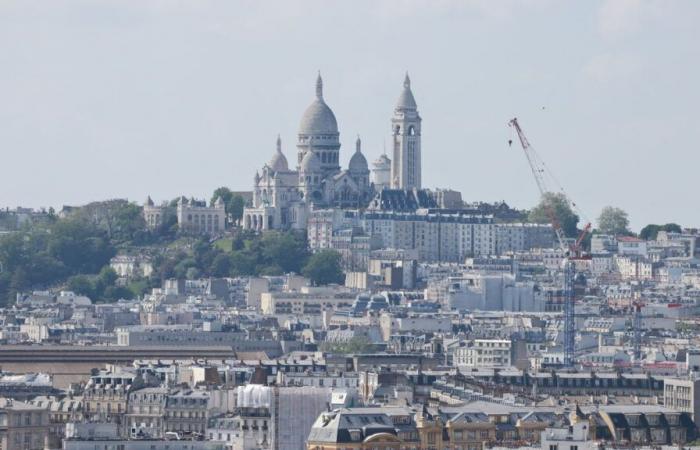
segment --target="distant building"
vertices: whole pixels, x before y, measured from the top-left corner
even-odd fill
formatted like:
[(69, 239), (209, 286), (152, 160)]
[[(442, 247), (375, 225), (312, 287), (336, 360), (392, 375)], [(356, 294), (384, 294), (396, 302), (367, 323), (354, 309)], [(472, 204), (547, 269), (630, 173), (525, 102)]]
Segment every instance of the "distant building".
[(373, 167), (372, 172), (372, 181), (375, 192), (380, 192), (385, 189), (389, 189), (391, 186), (391, 161), (384, 152), (383, 154), (372, 163)]
[(226, 218), (225, 205), (220, 196), (212, 206), (207, 206), (205, 201), (188, 200), (181, 196), (177, 206), (177, 217), (179, 230), (184, 233), (201, 234), (214, 234), (223, 231), (226, 226)]
[(150, 257), (125, 255), (117, 255), (110, 260), (110, 267), (121, 277), (131, 278), (136, 277), (149, 277), (153, 272), (153, 266)]
[(700, 379), (691, 379), (671, 378), (664, 379), (664, 391), (663, 393), (664, 405), (677, 411), (686, 412), (691, 414), (696, 425), (700, 425)]
[(7, 398), (0, 398), (0, 448), (11, 450), (43, 450), (47, 442), (50, 428), (49, 413), (47, 409)]
[(291, 168), (282, 150), (281, 140), (278, 136), (276, 150), (268, 163), (264, 165), (261, 172), (255, 172), (252, 204), (244, 209), (243, 228), (260, 231), (278, 229), (306, 229), (309, 212), (319, 208), (359, 208), (365, 206), (374, 192), (370, 183), (370, 173), (367, 161), (362, 152), (360, 137), (356, 139), (355, 152), (351, 155), (347, 170), (340, 168), (340, 145), (338, 124), (333, 112), (324, 100), (322, 79), (319, 74), (316, 83), (316, 97), (303, 114), (298, 132), (296, 168)]
[(620, 236), (616, 238), (617, 242), (617, 250), (619, 255), (628, 256), (632, 256), (647, 257), (647, 243), (643, 240), (635, 237), (627, 236)]
[(474, 339), (474, 340), (466, 342), (464, 346), (459, 347), (454, 350), (453, 357), (454, 365), (472, 368), (491, 367), (509, 367), (511, 364), (511, 341), (502, 339)]
[[(181, 233), (194, 234), (215, 234), (224, 231), (226, 227), (227, 219), (224, 202), (220, 197), (210, 206), (207, 205), (206, 201), (196, 200), (194, 198), (188, 199), (183, 196), (178, 199), (175, 213), (177, 220), (178, 228)], [(172, 213), (172, 208), (167, 205), (156, 206), (150, 196), (149, 196), (143, 206), (143, 214), (148, 229), (157, 229), (166, 222), (167, 215)]]

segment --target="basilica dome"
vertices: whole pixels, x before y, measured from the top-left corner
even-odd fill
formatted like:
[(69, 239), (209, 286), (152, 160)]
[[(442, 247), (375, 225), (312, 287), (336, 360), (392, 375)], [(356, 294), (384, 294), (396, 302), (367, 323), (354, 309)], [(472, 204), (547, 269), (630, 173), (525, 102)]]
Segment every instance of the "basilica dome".
[(276, 172), (283, 172), (288, 171), (288, 162), (285, 156), (282, 152), (281, 147), (281, 140), (278, 135), (276, 150), (273, 156), (270, 161), (269, 166)]
[(367, 161), (365, 157), (361, 151), (361, 143), (359, 135), (356, 142), (356, 150), (350, 159), (348, 168), (350, 172), (356, 173), (360, 173), (368, 171), (368, 165)]
[(305, 135), (338, 134), (338, 125), (334, 113), (328, 106), (323, 99), (322, 84), (322, 80), (319, 73), (316, 86), (316, 98), (312, 104), (306, 109), (302, 117), (299, 129), (299, 135)]
[(322, 170), (321, 162), (319, 158), (316, 154), (309, 150), (304, 156), (300, 165), (301, 172), (308, 173), (316, 173)]

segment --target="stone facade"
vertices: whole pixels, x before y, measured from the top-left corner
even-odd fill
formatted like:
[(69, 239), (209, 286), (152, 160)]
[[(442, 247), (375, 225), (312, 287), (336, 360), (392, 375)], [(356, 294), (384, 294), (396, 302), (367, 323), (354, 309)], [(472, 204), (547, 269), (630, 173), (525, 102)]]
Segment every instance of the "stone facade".
[[(227, 217), (223, 200), (219, 197), (210, 207), (206, 201), (185, 198), (183, 195), (178, 201), (175, 210), (179, 232), (189, 234), (216, 234), (225, 230)], [(156, 206), (150, 196), (149, 196), (143, 206), (143, 215), (148, 229), (155, 230), (165, 223), (168, 214), (173, 214), (173, 208), (166, 205)]]
[[(316, 98), (303, 114), (297, 138), (297, 169), (291, 169), (283, 152), (279, 136), (276, 150), (269, 162), (263, 166), (262, 171), (255, 174), (252, 204), (244, 210), (243, 228), (260, 231), (274, 229), (305, 229), (311, 212), (317, 209), (332, 208), (362, 208), (368, 204), (376, 189), (387, 188), (390, 182), (390, 160), (385, 155), (375, 162), (373, 177), (377, 185), (373, 187), (367, 161), (362, 152), (359, 135), (356, 141), (355, 150), (346, 169), (340, 168), (340, 146), (338, 126), (334, 113), (324, 101), (322, 80), (319, 75), (316, 86)], [(391, 124), (396, 133), (395, 140), (399, 141), (414, 158), (410, 162), (405, 158), (401, 159), (408, 169), (402, 169), (407, 175), (401, 179), (411, 180), (410, 186), (420, 186), (420, 122), (410, 88), (410, 82), (406, 81)]]

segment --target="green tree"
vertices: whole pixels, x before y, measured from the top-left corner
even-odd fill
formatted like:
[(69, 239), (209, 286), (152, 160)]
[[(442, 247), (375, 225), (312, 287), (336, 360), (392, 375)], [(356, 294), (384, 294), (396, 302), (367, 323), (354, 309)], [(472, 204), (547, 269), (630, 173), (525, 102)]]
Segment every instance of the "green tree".
[(315, 286), (344, 282), (344, 274), (341, 265), (341, 255), (337, 252), (333, 250), (322, 250), (312, 255), (302, 270), (303, 275), (310, 279)]
[(90, 203), (77, 209), (72, 215), (86, 223), (90, 224), (106, 233), (107, 238), (117, 243), (125, 242), (129, 243), (137, 239), (143, 232), (146, 226), (141, 207), (124, 199), (115, 199), (113, 200), (100, 201)]
[(630, 234), (629, 225), (629, 221), (627, 213), (623, 210), (619, 208), (610, 206), (606, 206), (602, 210), (598, 218), (598, 232), (615, 236), (618, 235), (626, 235)]
[(682, 228), (679, 224), (673, 223), (668, 223), (664, 225), (663, 226), (663, 231), (670, 232), (678, 233), (682, 233)]
[(242, 219), (245, 205), (245, 199), (240, 195), (234, 194), (226, 205), (227, 205), (227, 213), (231, 215), (231, 216), (234, 221), (238, 221)]
[(213, 193), (210, 202), (212, 206), (219, 197), (224, 202), (226, 214), (230, 216), (235, 222), (241, 219), (243, 215), (243, 211), (245, 204), (245, 200), (241, 195), (233, 193), (228, 187), (218, 187)]
[(77, 294), (86, 296), (94, 300), (96, 299), (95, 285), (92, 279), (87, 275), (81, 275), (83, 274), (71, 276), (67, 281), (67, 289), (76, 293)]
[(121, 299), (131, 299), (135, 298), (134, 292), (128, 288), (123, 286), (108, 286), (105, 290), (102, 296), (104, 300), (113, 301), (117, 301)]
[(651, 224), (647, 225), (640, 231), (639, 236), (641, 239), (648, 240), (655, 240), (657, 237), (659, 231), (673, 232), (678, 233), (682, 233), (682, 227), (675, 223), (669, 223), (663, 225)]
[(186, 279), (193, 280), (200, 278), (201, 274), (200, 270), (196, 267), (189, 267), (186, 272)]
[(661, 226), (654, 224), (649, 224), (642, 228), (639, 234), (640, 239), (649, 240), (655, 240), (659, 231), (661, 228)]
[(218, 188), (214, 191), (210, 200), (210, 204), (212, 207), (219, 197), (220, 197), (226, 206), (233, 196), (233, 192), (227, 187), (222, 187)]
[(309, 255), (306, 242), (301, 236), (293, 233), (268, 232), (263, 235), (262, 244), (262, 254), (264, 262), (268, 265), (276, 265), (280, 267), (283, 272), (294, 272), (299, 273)]
[(105, 290), (111, 287), (114, 287), (115, 283), (118, 278), (117, 273), (108, 265), (103, 267), (96, 278), (95, 283), (95, 293), (97, 297), (101, 297), (104, 294)]
[(580, 218), (572, 210), (564, 194), (558, 193), (547, 192), (542, 197), (539, 203), (530, 211), (528, 218), (529, 222), (536, 223), (552, 223), (552, 214), (557, 219), (563, 230), (566, 237), (577, 237), (578, 233), (577, 225)]
[(62, 262), (74, 273), (95, 273), (103, 267), (116, 252), (104, 233), (92, 226), (76, 219), (59, 220), (53, 227), (51, 236), (48, 242), (48, 253)]
[(226, 277), (231, 275), (232, 267), (232, 263), (230, 255), (224, 253), (220, 253), (214, 258), (208, 271), (212, 277)]

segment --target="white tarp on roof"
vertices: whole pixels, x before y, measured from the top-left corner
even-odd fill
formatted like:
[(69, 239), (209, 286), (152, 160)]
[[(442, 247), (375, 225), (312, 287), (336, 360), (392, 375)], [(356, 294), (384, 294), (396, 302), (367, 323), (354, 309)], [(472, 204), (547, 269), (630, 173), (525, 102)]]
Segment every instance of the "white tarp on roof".
[(271, 388), (260, 385), (247, 385), (237, 387), (237, 406), (240, 407), (255, 407), (253, 408), (265, 407), (269, 408), (271, 404)]

